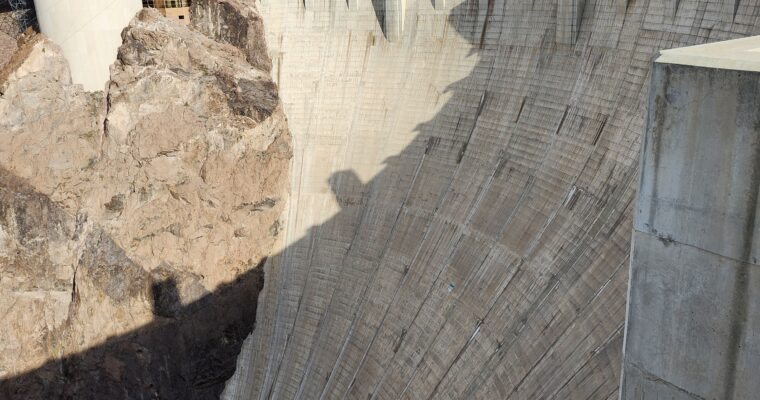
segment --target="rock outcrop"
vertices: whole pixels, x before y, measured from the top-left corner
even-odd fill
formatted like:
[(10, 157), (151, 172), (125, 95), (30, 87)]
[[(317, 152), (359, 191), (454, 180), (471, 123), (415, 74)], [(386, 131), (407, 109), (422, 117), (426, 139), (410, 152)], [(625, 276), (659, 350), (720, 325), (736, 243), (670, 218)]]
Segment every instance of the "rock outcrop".
[(9, 4), (3, 5), (0, 1), (0, 68), (2, 68), (10, 59), (17, 49), (17, 41), (18, 37), (21, 33), (21, 28), (15, 14), (11, 9)]
[(5, 65), (10, 59), (17, 49), (16, 40), (10, 35), (0, 30), (0, 68), (4, 67)]
[(117, 62), (111, 68), (111, 81), (106, 92), (87, 93), (71, 82), (68, 67), (58, 47), (39, 35), (26, 41), (0, 75), (0, 316), (0, 398), (214, 398), (234, 369), (236, 355), (254, 323), (256, 298), (263, 276), (260, 267), (279, 240), (280, 219), (287, 196), (290, 138), (278, 94), (267, 68), (249, 62), (262, 47), (251, 37), (247, 53), (170, 22), (151, 9), (141, 12), (124, 32)]
[(250, 63), (261, 70), (270, 71), (272, 67), (272, 63), (267, 51), (263, 21), (256, 11), (249, 5), (238, 0), (195, 0), (190, 7), (192, 16), (191, 23), (195, 29), (219, 41), (233, 45), (243, 51)]

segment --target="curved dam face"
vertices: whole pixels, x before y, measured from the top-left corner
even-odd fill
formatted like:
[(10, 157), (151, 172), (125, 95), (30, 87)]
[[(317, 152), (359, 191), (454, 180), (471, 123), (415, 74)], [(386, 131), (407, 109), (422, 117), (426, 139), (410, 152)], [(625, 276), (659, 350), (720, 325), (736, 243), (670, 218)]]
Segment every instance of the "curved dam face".
[(651, 63), (658, 50), (757, 34), (758, 8), (755, 1), (538, 0), (533, 2), (496, 0), (411, 0), (392, 2), (361, 0), (260, 0), (256, 5), (264, 21), (273, 65), (272, 76), (279, 85), (295, 143), (287, 227), (288, 246), (269, 260), (255, 330), (242, 351), (235, 376), (224, 391), (228, 399), (394, 399), (398, 398), (505, 399), (618, 398), (634, 195), (639, 173), (639, 152), (644, 125)]

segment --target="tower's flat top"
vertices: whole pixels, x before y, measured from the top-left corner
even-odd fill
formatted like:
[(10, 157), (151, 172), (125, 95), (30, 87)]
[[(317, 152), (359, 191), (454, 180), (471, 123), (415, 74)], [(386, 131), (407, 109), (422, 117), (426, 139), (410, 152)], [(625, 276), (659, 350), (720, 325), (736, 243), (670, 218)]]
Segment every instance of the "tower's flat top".
[(663, 50), (655, 62), (662, 63), (688, 65), (711, 68), (760, 72), (760, 35), (744, 38), (724, 41), (707, 44)]

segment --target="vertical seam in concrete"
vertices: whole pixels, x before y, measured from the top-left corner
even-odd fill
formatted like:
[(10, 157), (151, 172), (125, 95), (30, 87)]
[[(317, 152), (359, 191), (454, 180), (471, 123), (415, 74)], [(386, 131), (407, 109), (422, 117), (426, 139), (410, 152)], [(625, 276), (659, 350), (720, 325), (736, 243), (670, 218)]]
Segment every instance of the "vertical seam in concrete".
[[(750, 262), (752, 254), (757, 214), (758, 196), (760, 189), (760, 155), (757, 150), (758, 144), (754, 142), (755, 151), (751, 152), (753, 156), (749, 181), (751, 186), (747, 190), (748, 197), (746, 202), (747, 208), (743, 237), (741, 263), (735, 280), (731, 306), (733, 317), (728, 343), (728, 352), (726, 360), (726, 378), (727, 384), (723, 398), (728, 399), (735, 399), (737, 364), (745, 333), (749, 301), (749, 272), (751, 267)], [(758, 88), (757, 76), (753, 74), (748, 76), (743, 74), (738, 78), (745, 83), (739, 85), (739, 93), (740, 99), (744, 95), (751, 99), (756, 95)], [(751, 127), (755, 132), (760, 126), (760, 121), (756, 115)], [(750, 107), (756, 106), (756, 101), (750, 101)]]

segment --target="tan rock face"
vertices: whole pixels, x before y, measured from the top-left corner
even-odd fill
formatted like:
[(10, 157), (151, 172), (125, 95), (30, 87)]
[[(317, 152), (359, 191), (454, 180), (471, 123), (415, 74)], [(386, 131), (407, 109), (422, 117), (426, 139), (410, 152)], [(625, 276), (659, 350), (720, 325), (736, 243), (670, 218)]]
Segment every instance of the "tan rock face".
[(0, 68), (2, 68), (10, 59), (17, 49), (16, 40), (11, 36), (4, 32), (0, 31)]
[(272, 67), (272, 62), (268, 53), (266, 43), (263, 39), (265, 34), (263, 20), (251, 5), (253, 1), (243, 0), (194, 0), (191, 5), (191, 12), (192, 16), (191, 23), (195, 29), (221, 42), (230, 44), (242, 50), (250, 63), (261, 70), (270, 71)]
[(17, 43), (17, 38), (22, 34), (22, 29), (16, 16), (9, 6), (0, 6), (0, 70), (9, 61), (18, 48)]
[[(278, 242), (280, 218), (287, 196), (287, 174), (291, 155), (290, 138), (276, 89), (267, 72), (251, 66), (242, 51), (170, 22), (153, 11), (143, 11), (123, 33), (123, 41), (107, 93), (88, 93), (71, 84), (67, 65), (56, 45), (40, 37), (27, 43), (18, 53), (25, 56), (10, 70), (0, 88), (0, 316), (0, 380), (25, 372), (53, 358), (68, 356), (98, 345), (84, 355), (49, 363), (20, 379), (0, 381), (0, 393), (11, 397), (69, 395), (81, 398), (104, 396), (117, 390), (133, 391), (132, 395), (186, 396), (213, 396), (234, 367), (234, 357), (255, 319), (255, 303), (261, 277), (256, 268)], [(208, 377), (198, 365), (205, 363), (223, 363)], [(231, 311), (231, 304), (244, 298), (249, 307)], [(92, 387), (92, 370), (107, 373)]]
[[(236, 49), (213, 41), (189, 30), (176, 28), (163, 18), (145, 12), (124, 35), (125, 43), (119, 54), (120, 64), (115, 66), (107, 100), (109, 107), (102, 153), (112, 167), (103, 169), (113, 176), (112, 189), (98, 200), (98, 210), (118, 243), (150, 268), (167, 263), (204, 276), (204, 286), (211, 289), (222, 281), (230, 280), (268, 252), (273, 242), (268, 232), (276, 224), (283, 205), (290, 148), (285, 119), (280, 108), (275, 86), (265, 72), (252, 68)], [(120, 165), (133, 172), (126, 180), (117, 174)]]

